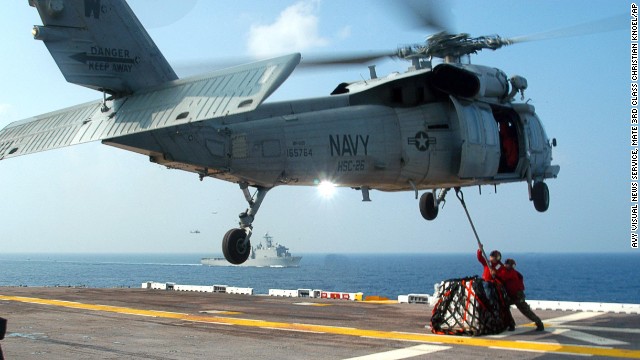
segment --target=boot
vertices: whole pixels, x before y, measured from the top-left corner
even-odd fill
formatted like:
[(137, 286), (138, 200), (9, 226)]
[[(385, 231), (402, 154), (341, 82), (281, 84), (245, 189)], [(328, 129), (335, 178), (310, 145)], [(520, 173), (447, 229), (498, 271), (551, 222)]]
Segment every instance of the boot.
[(542, 322), (540, 321), (538, 322), (536, 322), (536, 331), (544, 331), (544, 326)]

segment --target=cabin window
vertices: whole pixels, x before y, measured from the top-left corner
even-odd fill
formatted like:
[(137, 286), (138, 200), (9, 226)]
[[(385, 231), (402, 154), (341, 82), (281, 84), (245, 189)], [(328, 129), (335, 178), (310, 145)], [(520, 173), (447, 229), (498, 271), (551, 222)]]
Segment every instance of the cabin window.
[(468, 142), (475, 144), (479, 144), (481, 141), (480, 135), (479, 120), (478, 114), (473, 106), (469, 106), (464, 108), (464, 118), (466, 119), (468, 134)]

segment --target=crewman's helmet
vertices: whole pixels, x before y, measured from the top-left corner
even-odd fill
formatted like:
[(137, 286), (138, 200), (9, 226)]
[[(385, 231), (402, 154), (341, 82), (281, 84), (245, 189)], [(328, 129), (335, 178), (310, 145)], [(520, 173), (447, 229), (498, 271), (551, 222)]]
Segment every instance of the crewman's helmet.
[(501, 259), (501, 253), (497, 250), (493, 250), (490, 254), (490, 256), (496, 259), (496, 261), (500, 261)]

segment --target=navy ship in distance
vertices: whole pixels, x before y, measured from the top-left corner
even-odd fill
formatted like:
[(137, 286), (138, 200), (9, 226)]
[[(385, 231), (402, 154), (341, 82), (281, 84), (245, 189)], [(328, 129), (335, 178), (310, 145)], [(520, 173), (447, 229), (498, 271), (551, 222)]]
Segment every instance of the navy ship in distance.
[(292, 256), (288, 248), (280, 244), (273, 242), (273, 237), (267, 233), (263, 238), (265, 243), (264, 247), (261, 241), (256, 247), (252, 247), (250, 256), (247, 261), (239, 265), (234, 265), (228, 262), (224, 257), (206, 258), (201, 258), (201, 264), (211, 266), (238, 266), (261, 267), (298, 267), (302, 256)]

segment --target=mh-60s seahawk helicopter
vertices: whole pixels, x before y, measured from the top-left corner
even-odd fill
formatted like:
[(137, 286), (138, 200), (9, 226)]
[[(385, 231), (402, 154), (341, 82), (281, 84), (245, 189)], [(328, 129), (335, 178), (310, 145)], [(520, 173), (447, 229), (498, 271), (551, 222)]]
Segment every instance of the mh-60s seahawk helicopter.
[[(252, 223), (268, 191), (278, 185), (317, 185), (325, 181), (362, 191), (362, 201), (369, 201), (369, 190), (412, 191), (429, 190), (421, 195), (418, 208), (425, 219), (434, 220), (449, 188), (526, 181), (528, 194), (538, 212), (547, 211), (550, 193), (544, 180), (558, 176), (559, 166), (551, 164), (554, 141), (549, 140), (533, 106), (513, 99), (527, 88), (527, 81), (521, 76), (509, 77), (500, 69), (468, 63), (469, 55), (484, 49), (496, 49), (513, 42), (498, 36), (471, 37), (467, 34), (440, 33), (428, 38), (425, 43), (400, 47), (395, 53), (375, 54), (370, 57), (395, 56), (412, 62), (408, 72), (378, 78), (372, 66), (369, 80), (341, 84), (327, 97), (263, 104), (264, 100), (284, 82), (302, 59), (298, 53), (221, 70), (193, 78), (179, 79), (124, 0), (29, 0), (29, 4), (37, 9), (44, 25), (33, 27), (34, 38), (44, 42), (67, 81), (103, 92), (103, 99), (12, 123), (0, 131), (0, 160), (12, 157), (97, 140), (116, 147), (146, 155), (153, 163), (239, 184), (250, 207), (240, 215), (240, 225), (224, 234), (223, 253), (230, 263), (241, 264), (249, 257)], [(251, 195), (250, 186), (258, 190)]]

